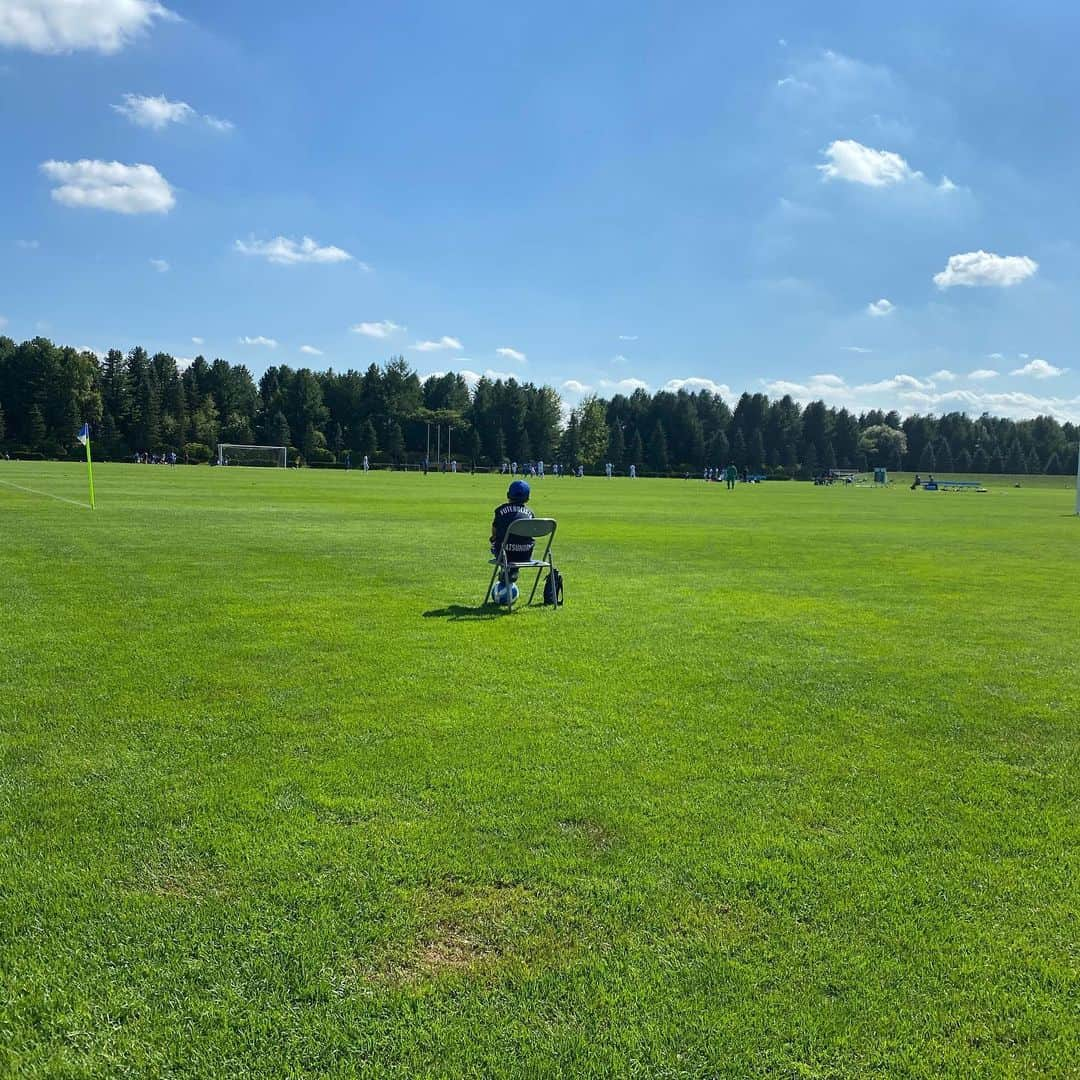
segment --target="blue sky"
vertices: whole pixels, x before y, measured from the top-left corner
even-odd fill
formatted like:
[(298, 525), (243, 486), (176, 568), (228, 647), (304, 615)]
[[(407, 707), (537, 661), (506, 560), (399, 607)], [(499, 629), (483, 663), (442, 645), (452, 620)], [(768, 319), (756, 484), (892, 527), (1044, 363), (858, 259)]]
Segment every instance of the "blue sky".
[(908, 3), (901, 8), (849, 3), (387, 4), (90, 0), (75, 12), (57, 0), (0, 0), (0, 108), (4, 153), (0, 190), (0, 317), (17, 340), (37, 334), (97, 350), (135, 345), (244, 362), (257, 374), (274, 362), (346, 369), (402, 353), (421, 371), (497, 371), (557, 386), (570, 403), (589, 392), (685, 384), (820, 397), (837, 404), (1080, 418), (1079, 275), (1075, 49), (1080, 13), (1067, 3)]

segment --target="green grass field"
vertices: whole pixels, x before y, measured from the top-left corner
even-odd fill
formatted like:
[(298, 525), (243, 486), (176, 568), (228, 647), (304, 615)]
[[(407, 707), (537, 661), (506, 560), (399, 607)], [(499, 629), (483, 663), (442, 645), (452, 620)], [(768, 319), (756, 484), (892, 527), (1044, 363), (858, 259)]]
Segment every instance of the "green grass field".
[[(112, 466), (97, 469), (97, 512), (0, 485), (0, 1073), (16, 1076), (875, 1077), (1076, 1076), (1080, 1067), (1080, 924), (1078, 896), (1080, 526), (1071, 481), (992, 478), (984, 495), (767, 484), (729, 492), (701, 482), (549, 479), (534, 486), (536, 513), (558, 517), (567, 607), (503, 613), (481, 608), (490, 513), (506, 486), (500, 478)], [(0, 462), (0, 479), (72, 499), (86, 499), (79, 466)]]

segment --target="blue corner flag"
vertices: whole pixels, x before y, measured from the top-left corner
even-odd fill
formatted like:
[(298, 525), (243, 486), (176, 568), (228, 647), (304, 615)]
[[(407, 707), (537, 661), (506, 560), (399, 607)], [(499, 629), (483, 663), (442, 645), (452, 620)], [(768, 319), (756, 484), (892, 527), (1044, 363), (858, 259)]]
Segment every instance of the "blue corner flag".
[(95, 509), (95, 500), (92, 469), (90, 438), (90, 429), (88, 423), (84, 423), (77, 435), (78, 440), (86, 449), (86, 455), (88, 475), (89, 500), (91, 509)]

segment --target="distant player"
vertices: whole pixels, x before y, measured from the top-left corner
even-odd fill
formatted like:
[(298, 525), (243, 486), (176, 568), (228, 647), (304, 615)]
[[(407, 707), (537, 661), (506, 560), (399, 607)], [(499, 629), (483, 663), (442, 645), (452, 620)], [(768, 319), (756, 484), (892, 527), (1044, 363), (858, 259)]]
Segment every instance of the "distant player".
[(613, 475), (613, 466), (611, 462), (607, 462), (605, 465), (605, 472), (606, 478), (611, 479)]
[(362, 461), (362, 468), (364, 473), (368, 472), (370, 468), (370, 464), (368, 455), (364, 454)]
[(733, 464), (729, 464), (724, 473), (727, 490), (734, 490), (738, 475), (737, 469)]
[(537, 478), (544, 478), (545, 474), (545, 468), (543, 460), (538, 460), (537, 465)]
[(636, 469), (636, 465), (631, 464), (629, 468), (629, 478), (634, 479), (637, 477)]

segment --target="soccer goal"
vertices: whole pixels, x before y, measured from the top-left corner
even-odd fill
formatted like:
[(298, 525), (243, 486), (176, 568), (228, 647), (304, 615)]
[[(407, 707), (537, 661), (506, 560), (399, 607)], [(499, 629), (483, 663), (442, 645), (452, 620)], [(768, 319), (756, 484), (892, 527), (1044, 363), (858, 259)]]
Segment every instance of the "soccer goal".
[(283, 446), (263, 446), (219, 443), (217, 449), (217, 465), (228, 465), (264, 467), (287, 467), (287, 448)]

